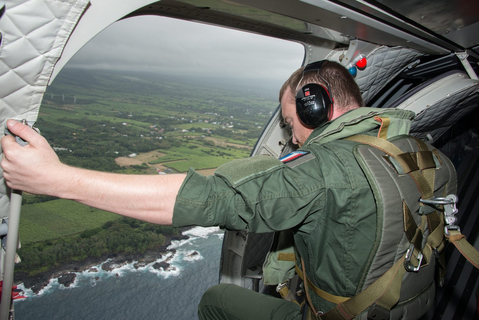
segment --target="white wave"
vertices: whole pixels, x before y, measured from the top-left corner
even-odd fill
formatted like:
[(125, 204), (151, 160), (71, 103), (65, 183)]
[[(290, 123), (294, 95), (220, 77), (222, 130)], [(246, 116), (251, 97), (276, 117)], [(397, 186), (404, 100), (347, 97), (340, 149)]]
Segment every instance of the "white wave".
[(172, 252), (168, 252), (160, 258), (155, 261), (155, 262), (159, 262), (164, 261), (169, 259), (171, 259), (169, 260), (174, 259), (175, 255), (176, 254)]
[(103, 272), (104, 270), (101, 269), (101, 265), (103, 264), (98, 264), (98, 265), (90, 267), (90, 268), (84, 270), (79, 274), (84, 277), (88, 277), (97, 276)]
[(23, 290), (21, 291), (26, 292), (27, 290), (31, 290), (30, 289), (26, 289), (24, 285), (24, 283), (21, 283), (17, 285), (17, 289), (19, 290)]
[(170, 245), (167, 248), (167, 250), (176, 249), (183, 246), (187, 244), (192, 244), (190, 243), (196, 239), (196, 238), (189, 237), (191, 238), (184, 240), (172, 240)]
[(129, 271), (132, 272), (142, 272), (149, 269), (148, 268), (149, 266), (155, 263), (155, 262), (150, 263), (143, 265), (137, 265), (135, 268), (135, 264), (140, 262), (136, 261), (133, 264), (133, 268)]
[(199, 238), (208, 238), (210, 235), (215, 234), (222, 235), (223, 233), (219, 227), (194, 227), (194, 228), (184, 231), (183, 234), (189, 236), (189, 238), (184, 240), (172, 240), (170, 245), (169, 245), (166, 250), (177, 249), (186, 245), (192, 245), (195, 240)]
[[(196, 250), (183, 250), (179, 249), (174, 255), (170, 254), (167, 258), (166, 256), (148, 265), (149, 272), (154, 273), (166, 279), (171, 276), (179, 276), (184, 266), (183, 261), (192, 262), (204, 259), (200, 252)], [(156, 270), (153, 266), (156, 262), (167, 262), (169, 265), (169, 269), (165, 270), (161, 268)]]
[(203, 257), (198, 251), (194, 250), (189, 250), (191, 251), (185, 251), (183, 254), (183, 260), (186, 261), (196, 261), (204, 259)]
[(76, 276), (75, 283), (78, 279), (79, 284), (77, 285), (80, 286), (86, 282), (89, 282), (91, 285), (94, 281), (94, 283), (92, 286), (96, 285), (96, 281), (97, 282), (102, 278), (107, 277), (112, 274), (111, 273), (102, 269), (102, 265), (107, 262), (111, 261), (111, 258), (107, 259), (107, 260), (96, 265), (91, 266), (88, 268), (80, 272), (76, 273), (77, 277)]
[(57, 278), (53, 278), (52, 280), (51, 278), (48, 284), (48, 285), (43, 288), (38, 292), (37, 296), (40, 296), (44, 294), (50, 290), (53, 289), (54, 285), (56, 287), (58, 287), (59, 283)]
[(25, 296), (25, 297), (29, 298), (35, 295), (31, 289), (27, 288), (25, 288), (24, 283), (21, 283), (17, 285), (17, 289), (22, 291), (21, 295)]
[[(77, 274), (79, 276), (83, 279), (88, 278), (96, 278), (115, 276), (122, 276), (124, 273), (138, 270), (133, 265), (138, 261), (134, 261), (130, 263), (122, 263), (114, 264), (110, 270), (104, 270), (103, 265), (113, 260), (109, 258), (105, 261), (104, 261), (97, 265), (91, 267)], [(92, 269), (96, 269), (96, 271), (92, 271)]]
[(67, 287), (62, 284), (59, 283), (58, 286), (59, 284), (59, 289), (63, 290), (68, 289), (72, 289), (77, 287), (78, 285), (78, 277), (76, 277), (73, 283), (72, 283)]
[(119, 277), (123, 276), (124, 274), (129, 272), (136, 271), (136, 269), (134, 266), (134, 265), (136, 261), (133, 262), (125, 264), (120, 264), (114, 267), (111, 271), (107, 272), (107, 274), (111, 276), (112, 275)]
[(149, 265), (148, 270), (150, 273), (157, 274), (157, 275), (162, 277), (165, 279), (169, 278), (171, 276), (175, 276), (173, 277), (179, 276), (181, 272), (181, 268), (170, 263), (169, 269), (165, 270), (162, 268), (157, 269), (153, 267), (153, 264)]
[(218, 227), (195, 227), (193, 228), (188, 230), (182, 233), (185, 235), (195, 236), (197, 237), (206, 238), (211, 234), (221, 232), (221, 229)]
[(95, 278), (91, 278), (90, 281), (90, 286), (92, 287), (96, 286), (96, 285), (99, 280), (98, 278), (98, 280)]

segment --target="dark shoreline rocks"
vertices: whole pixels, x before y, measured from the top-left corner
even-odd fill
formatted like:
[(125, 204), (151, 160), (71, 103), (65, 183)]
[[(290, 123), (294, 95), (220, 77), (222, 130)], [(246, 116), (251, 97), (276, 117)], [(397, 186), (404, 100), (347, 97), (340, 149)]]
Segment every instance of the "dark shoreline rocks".
[(76, 274), (74, 273), (66, 273), (58, 277), (58, 282), (66, 287), (68, 287), (72, 284), (73, 284), (76, 278)]
[(194, 251), (186, 256), (189, 258), (194, 258), (199, 255), (199, 252), (195, 251)]
[[(42, 289), (48, 285), (51, 279), (58, 278), (59, 283), (67, 287), (73, 283), (76, 277), (76, 272), (81, 272), (86, 271), (93, 272), (97, 272), (98, 268), (94, 267), (108, 260), (110, 260), (102, 265), (102, 269), (106, 271), (110, 271), (117, 267), (136, 261), (135, 268), (144, 266), (160, 258), (165, 254), (169, 252), (176, 253), (176, 249), (166, 250), (173, 240), (185, 240), (189, 238), (188, 236), (181, 234), (178, 236), (165, 236), (165, 243), (157, 248), (149, 250), (143, 253), (123, 254), (124, 253), (114, 254), (108, 254), (97, 257), (89, 257), (82, 261), (71, 261), (55, 266), (44, 272), (31, 276), (25, 273), (16, 272), (14, 278), (16, 284), (23, 283), (25, 288), (29, 288), (37, 295)], [(180, 231), (188, 230), (184, 229)]]
[(155, 263), (152, 267), (158, 270), (163, 269), (163, 271), (167, 271), (171, 270), (171, 265), (169, 263), (162, 261), (164, 262), (159, 262)]

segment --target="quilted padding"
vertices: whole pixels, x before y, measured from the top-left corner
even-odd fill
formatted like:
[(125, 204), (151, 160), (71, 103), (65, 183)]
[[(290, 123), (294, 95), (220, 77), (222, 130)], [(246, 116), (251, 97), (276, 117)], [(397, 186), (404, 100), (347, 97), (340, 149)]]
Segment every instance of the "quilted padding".
[[(89, 2), (88, 0), (11, 0), (5, 2), (5, 12), (0, 21), (0, 31), (2, 35), (2, 42), (0, 46), (0, 80), (2, 84), (0, 88), (0, 136), (3, 136), (5, 120), (10, 119), (26, 119), (30, 124), (36, 121), (40, 105), (54, 66), (60, 56), (67, 41), (78, 20)], [(5, 196), (6, 188), (2, 174), (0, 182), (0, 217), (8, 216), (9, 198)]]
[(368, 102), (392, 79), (403, 70), (412, 62), (424, 54), (418, 51), (403, 47), (393, 47), (381, 46), (369, 53), (366, 57), (369, 65), (363, 70), (358, 70), (358, 73), (355, 79), (360, 88), (365, 104), (368, 105)]
[(408, 92), (390, 105), (387, 107), (392, 107), (414, 111), (416, 116), (412, 123), (410, 133), (415, 136), (422, 139), (426, 139), (430, 142), (435, 141), (453, 125), (479, 105), (479, 81), (470, 78), (468, 74), (459, 70), (452, 70), (426, 82)]
[(411, 134), (421, 139), (426, 139), (432, 142), (435, 141), (453, 125), (472, 111), (479, 107), (479, 84), (477, 81), (476, 83), (450, 95), (440, 97), (437, 102), (421, 111), (414, 120), (411, 127)]

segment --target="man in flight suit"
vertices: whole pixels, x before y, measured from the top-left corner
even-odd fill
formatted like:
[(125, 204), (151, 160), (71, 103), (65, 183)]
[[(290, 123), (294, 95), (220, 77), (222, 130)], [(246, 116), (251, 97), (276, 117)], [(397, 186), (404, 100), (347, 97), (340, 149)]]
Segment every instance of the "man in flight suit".
[[(231, 230), (246, 230), (257, 233), (292, 230), (297, 252), (303, 260), (306, 274), (315, 286), (334, 296), (347, 297), (355, 295), (375, 240), (376, 208), (372, 192), (368, 182), (352, 154), (352, 149), (358, 143), (340, 139), (359, 133), (376, 135), (381, 124), (373, 118), (379, 114), (386, 114), (399, 129), (398, 134), (407, 133), (411, 116), (408, 111), (364, 108), (359, 88), (347, 70), (338, 63), (325, 61), (317, 68), (306, 72), (300, 67), (281, 88), (280, 97), (284, 122), (291, 130), (293, 143), (299, 146), (298, 151), (282, 160), (265, 156), (258, 156), (232, 161), (219, 167), (213, 176), (205, 177), (190, 169), (187, 174), (149, 176), (112, 174), (76, 168), (62, 164), (45, 139), (26, 126), (11, 120), (7, 122), (9, 130), (30, 143), (24, 147), (19, 146), (11, 135), (2, 138), (4, 176), (9, 187), (35, 194), (44, 194), (68, 199), (126, 216), (158, 224), (179, 226), (218, 226)], [(253, 292), (236, 286), (222, 284), (207, 291), (200, 304), (199, 313), (201, 319), (301, 319), (300, 307), (294, 303)], [(332, 105), (324, 122), (313, 126), (304, 123), (297, 115), (296, 94), (306, 84), (320, 84), (330, 97)], [(335, 303), (319, 297), (311, 291), (311, 299), (316, 310), (324, 312), (334, 307)]]

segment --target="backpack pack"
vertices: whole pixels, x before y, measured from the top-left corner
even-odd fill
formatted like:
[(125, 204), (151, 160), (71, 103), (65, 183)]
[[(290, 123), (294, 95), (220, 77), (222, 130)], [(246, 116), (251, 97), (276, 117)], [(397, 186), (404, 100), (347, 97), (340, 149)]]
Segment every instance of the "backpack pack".
[[(459, 250), (474, 266), (479, 267), (479, 253), (469, 244), (456, 225), (457, 181), (454, 165), (445, 155), (428, 143), (408, 135), (396, 135), (387, 140), (387, 133), (389, 120), (386, 116), (374, 118), (382, 124), (378, 136), (354, 135), (343, 139), (360, 143), (352, 149), (354, 155), (369, 182), (375, 198), (377, 209), (377, 221), (375, 233), (376, 240), (358, 287), (358, 294), (353, 297), (344, 297), (334, 296), (314, 286), (305, 273), (304, 266), (296, 264), (295, 273), (302, 279), (308, 307), (306, 319), (342, 320), (349, 319), (376, 320), (380, 319), (403, 320), (417, 320), (433, 306), (436, 286), (442, 284), (445, 273), (445, 262), (444, 253), (447, 241), (454, 244)], [(335, 308), (323, 314), (318, 314), (309, 298), (310, 290), (324, 299), (336, 304)], [(283, 261), (287, 277), (292, 275), (287, 263), (297, 261), (295, 254), (288, 252), (279, 252), (276, 257), (279, 261)], [(285, 299), (292, 300), (293, 296), (283, 282), (276, 288)]]
[[(345, 302), (341, 307), (360, 319), (419, 319), (433, 304), (435, 289), (435, 282), (441, 283), (445, 272), (444, 250), (445, 246), (445, 211), (454, 211), (457, 199), (454, 195), (457, 189), (456, 173), (452, 162), (438, 150), (421, 140), (408, 136), (397, 136), (389, 140), (381, 138), (381, 130), (378, 137), (359, 135), (353, 136), (346, 139), (362, 143), (353, 150), (355, 157), (367, 177), (376, 200), (377, 217), (376, 243), (360, 283), (361, 293)], [(328, 319), (326, 315), (320, 318)]]

